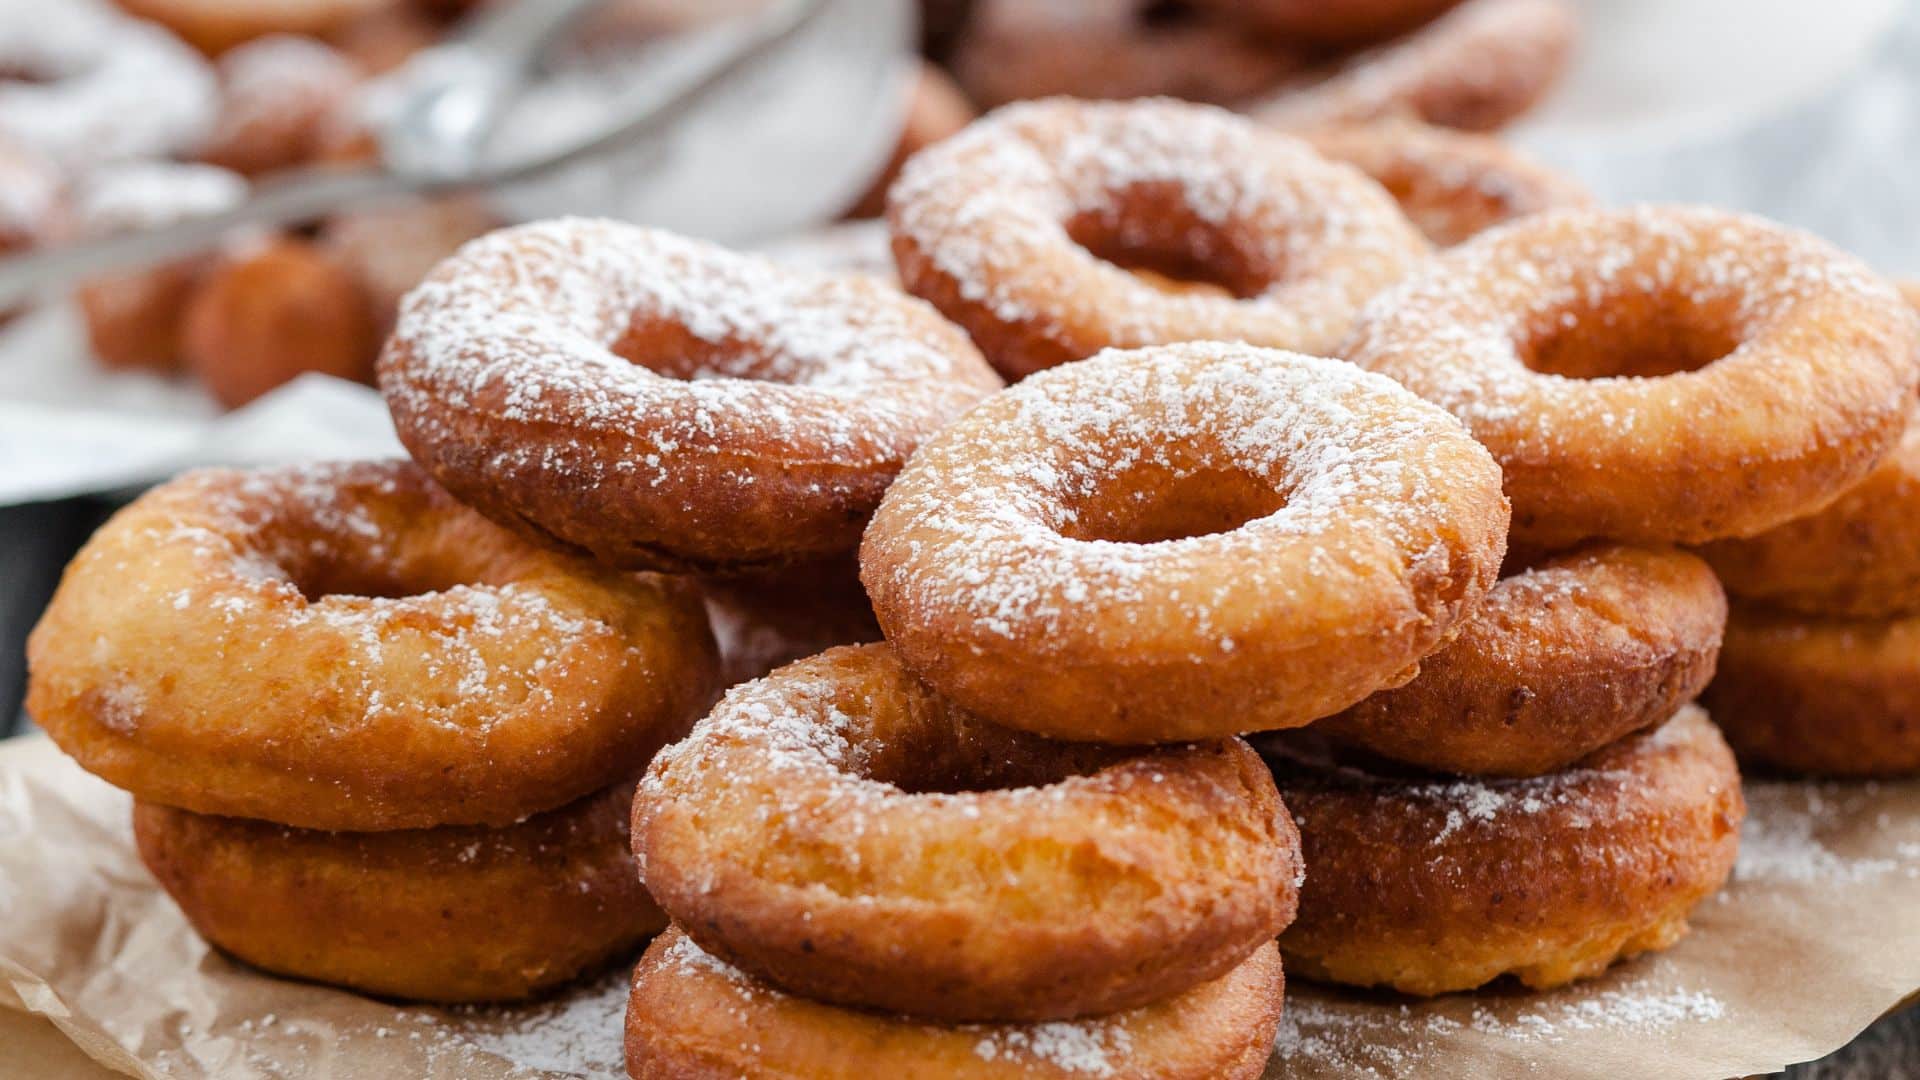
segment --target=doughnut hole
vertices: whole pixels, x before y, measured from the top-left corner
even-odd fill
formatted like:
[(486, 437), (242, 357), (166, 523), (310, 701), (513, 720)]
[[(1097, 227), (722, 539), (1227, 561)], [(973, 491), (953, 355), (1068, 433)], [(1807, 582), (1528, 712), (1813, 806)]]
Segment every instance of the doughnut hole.
[(1286, 272), (1228, 228), (1199, 216), (1174, 184), (1141, 184), (1109, 193), (1107, 206), (1074, 214), (1062, 224), (1069, 237), (1091, 255), (1130, 272), (1143, 281), (1169, 293), (1198, 293), (1243, 300), (1259, 296)]
[(1103, 482), (1093, 489), (1062, 500), (1066, 516), (1057, 531), (1072, 540), (1146, 544), (1222, 534), (1285, 508), (1286, 494), (1275, 490), (1271, 481), (1242, 470), (1213, 467), (1177, 470), (1161, 463), (1143, 463)]
[(1618, 378), (1653, 378), (1699, 370), (1739, 349), (1744, 336), (1736, 319), (1736, 299), (1731, 296), (1696, 298), (1665, 292), (1630, 292), (1581, 298), (1543, 314), (1519, 344), (1522, 362), (1532, 371), (1577, 379)]

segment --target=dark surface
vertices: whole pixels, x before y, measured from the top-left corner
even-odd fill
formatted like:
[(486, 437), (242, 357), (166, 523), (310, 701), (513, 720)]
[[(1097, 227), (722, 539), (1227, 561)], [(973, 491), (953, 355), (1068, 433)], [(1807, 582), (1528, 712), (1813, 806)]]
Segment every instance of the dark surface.
[[(51, 594), (65, 561), (115, 508), (108, 500), (82, 499), (0, 509), (0, 732), (12, 734), (20, 718), (19, 703), (24, 691), (24, 646), (27, 633)], [(1821, 1061), (1791, 1068), (1783, 1075), (1795, 1080), (1861, 1080), (1887, 1078), (1920, 1078), (1920, 1010), (1908, 1010), (1881, 1020), (1846, 1048)]]

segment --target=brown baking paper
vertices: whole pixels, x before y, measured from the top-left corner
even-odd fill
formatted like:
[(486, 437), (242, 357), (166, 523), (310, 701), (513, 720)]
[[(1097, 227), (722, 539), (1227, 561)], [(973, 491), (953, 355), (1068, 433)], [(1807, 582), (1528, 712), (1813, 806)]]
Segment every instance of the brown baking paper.
[[(1696, 913), (1693, 933), (1671, 952), (1622, 965), (1601, 979), (1552, 994), (1485, 992), (1421, 1002), (1293, 985), (1269, 1077), (1725, 1077), (1769, 1071), (1833, 1051), (1920, 987), (1920, 783), (1842, 784), (1753, 783), (1737, 881)], [(46, 1016), (96, 1062), (142, 1078), (367, 1077), (620, 1077), (624, 976), (618, 971), (547, 1004), (513, 1009), (443, 1010), (397, 1005), (253, 972), (204, 946), (145, 872), (131, 848), (128, 797), (85, 774), (38, 736), (0, 746), (0, 1004)]]

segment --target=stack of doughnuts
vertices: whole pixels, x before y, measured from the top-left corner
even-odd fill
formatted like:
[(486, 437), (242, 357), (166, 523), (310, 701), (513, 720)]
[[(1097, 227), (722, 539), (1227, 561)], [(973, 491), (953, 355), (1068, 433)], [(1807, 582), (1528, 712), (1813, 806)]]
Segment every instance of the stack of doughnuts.
[[(376, 375), (410, 462), (187, 474), (123, 510), (75, 559), (30, 644), (29, 709), (80, 764), (132, 792), (141, 855), (206, 939), (261, 968), (395, 997), (468, 1002), (533, 996), (654, 940), (634, 971), (624, 1039), (633, 1077), (852, 1075), (1254, 1077), (1263, 1072), (1292, 974), (1419, 995), (1469, 990), (1501, 978), (1552, 988), (1674, 943), (1732, 870), (1744, 806), (1733, 750), (1695, 699), (1715, 676), (1717, 718), (1757, 762), (1863, 772), (1906, 751), (1905, 449), (1920, 369), (1920, 320), (1892, 286), (1816, 238), (1750, 217), (1690, 207), (1594, 208), (1581, 188), (1479, 136), (1399, 121), (1285, 133), (1209, 105), (1048, 100), (1008, 105), (912, 157), (886, 200), (897, 279), (803, 272), (651, 228), (574, 218), (498, 230), (463, 245), (394, 304)], [(379, 221), (334, 244), (381, 255)], [(297, 335), (259, 316), (259, 343)], [(396, 258), (393, 292), (420, 272)]]
[[(1718, 675), (1706, 694), (1742, 762), (1773, 771), (1847, 777), (1900, 776), (1920, 772), (1920, 591), (1920, 427), (1910, 424), (1894, 449), (1862, 480), (1824, 508), (1755, 536), (1717, 541), (1700, 549), (1736, 598)], [(1920, 310), (1920, 289), (1908, 284), (1902, 292)]]
[(696, 588), (664, 576), (621, 574), (533, 546), (461, 506), (409, 462), (191, 473), (151, 491), (114, 517), (75, 558), (29, 644), (29, 710), (57, 743), (86, 768), (135, 795), (134, 830), (141, 857), (204, 938), (247, 963), (279, 974), (337, 984), (380, 996), (445, 1002), (510, 1000), (535, 995), (622, 957), (662, 925), (628, 858), (626, 814), (634, 779), (659, 747), (681, 735), (712, 693), (716, 659)]
[(634, 805), (633, 842), (649, 889), (675, 922), (636, 969), (627, 1027), (628, 1069), (634, 1077), (840, 1075), (893, 1063), (954, 1076), (1101, 1075), (1211, 1078), (1260, 1076), (1280, 1017), (1284, 980), (1273, 938), (1293, 920), (1301, 879), (1299, 836), (1264, 763), (1238, 733), (1300, 724), (1387, 685), (1452, 630), (1495, 577), (1508, 516), (1493, 462), (1453, 419), (1386, 380), (1334, 361), (1242, 345), (1193, 343), (1104, 354), (1036, 375), (973, 408), (922, 445), (882, 499), (862, 542), (859, 569), (887, 642), (829, 650), (738, 688), (650, 767)]
[[(1916, 379), (1916, 325), (1889, 286), (1815, 238), (1740, 215), (1671, 206), (1617, 211), (1561, 210), (1525, 218), (1457, 245), (1370, 303), (1342, 351), (1356, 365), (1389, 375), (1457, 415), (1500, 462), (1514, 519), (1508, 570), (1451, 642), (1423, 660), (1414, 678), (1314, 725), (1309, 737), (1276, 737), (1265, 745), (1288, 803), (1299, 817), (1309, 869), (1299, 918), (1281, 942), (1294, 969), (1333, 981), (1427, 994), (1472, 988), (1506, 974), (1539, 988), (1594, 974), (1620, 958), (1671, 944), (1685, 931), (1687, 911), (1720, 886), (1732, 867), (1743, 804), (1732, 752), (1692, 699), (1712, 679), (1728, 612), (1721, 586), (1707, 563), (1672, 546), (1761, 534), (1826, 503), (1870, 472), (1898, 442)], [(1716, 699), (1716, 714), (1731, 733), (1750, 724), (1754, 702)]]

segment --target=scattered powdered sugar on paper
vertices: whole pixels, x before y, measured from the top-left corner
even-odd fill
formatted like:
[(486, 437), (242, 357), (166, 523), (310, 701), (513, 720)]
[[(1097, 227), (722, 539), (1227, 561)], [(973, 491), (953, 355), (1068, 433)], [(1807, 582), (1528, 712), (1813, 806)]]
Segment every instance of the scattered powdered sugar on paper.
[(505, 1013), (456, 1011), (441, 1036), (443, 1042), (456, 1042), (504, 1058), (519, 1067), (517, 1072), (530, 1076), (553, 1073), (590, 1080), (615, 1080), (626, 1076), (623, 1041), (624, 1021), (630, 989), (625, 967), (554, 1001)]
[(1740, 850), (1734, 872), (1734, 881), (1774, 884), (1789, 883), (1820, 885), (1854, 883), (1892, 875), (1920, 878), (1920, 845), (1905, 841), (1880, 854), (1850, 853), (1834, 850), (1821, 838), (1828, 830), (1842, 828), (1857, 814), (1856, 801), (1877, 791), (1878, 784), (1794, 783), (1774, 782), (1747, 785), (1749, 813), (1742, 829)]
[(1664, 985), (1647, 975), (1610, 976), (1618, 985), (1600, 991), (1586, 988), (1530, 996), (1454, 995), (1423, 1001), (1394, 1004), (1332, 999), (1317, 989), (1304, 995), (1289, 993), (1274, 1052), (1281, 1062), (1311, 1063), (1369, 1079), (1415, 1075), (1447, 1052), (1450, 1041), (1477, 1034), (1520, 1043), (1555, 1044), (1581, 1032), (1603, 1032), (1622, 1036), (1651, 1034), (1679, 1026), (1717, 1022), (1727, 1015), (1726, 1004), (1709, 991)]

